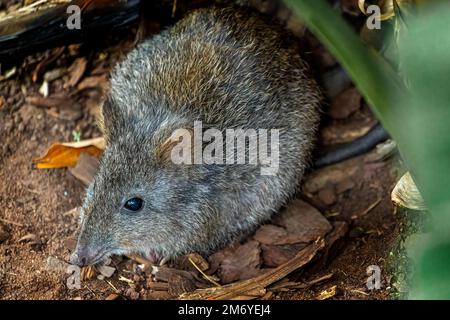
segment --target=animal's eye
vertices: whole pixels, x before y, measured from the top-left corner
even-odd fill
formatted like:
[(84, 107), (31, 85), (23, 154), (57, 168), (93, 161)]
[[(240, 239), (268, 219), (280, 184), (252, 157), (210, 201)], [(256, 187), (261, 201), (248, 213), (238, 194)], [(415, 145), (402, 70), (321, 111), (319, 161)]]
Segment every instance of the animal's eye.
[(142, 209), (143, 205), (143, 201), (141, 198), (135, 197), (127, 200), (124, 205), (124, 208), (131, 211), (136, 212)]

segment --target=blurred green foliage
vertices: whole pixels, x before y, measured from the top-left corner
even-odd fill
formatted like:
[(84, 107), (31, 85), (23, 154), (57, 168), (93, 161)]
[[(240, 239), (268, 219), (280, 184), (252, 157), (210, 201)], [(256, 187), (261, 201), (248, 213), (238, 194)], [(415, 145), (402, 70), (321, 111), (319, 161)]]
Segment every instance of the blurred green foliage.
[(389, 41), (396, 41), (398, 61), (394, 64), (399, 68), (395, 70), (379, 53), (364, 44), (359, 37), (342, 18), (325, 0), (285, 0), (293, 10), (330, 51), (346, 70), (369, 104), (375, 114), (396, 141), (400, 151), (429, 209), (431, 233), (427, 244), (416, 248), (419, 257), (414, 268), (414, 283), (409, 297), (415, 299), (450, 299), (450, 95), (450, 33), (447, 28), (450, 18), (450, 3), (446, 1), (437, 5), (430, 1), (421, 7), (420, 12), (402, 17), (404, 26)]

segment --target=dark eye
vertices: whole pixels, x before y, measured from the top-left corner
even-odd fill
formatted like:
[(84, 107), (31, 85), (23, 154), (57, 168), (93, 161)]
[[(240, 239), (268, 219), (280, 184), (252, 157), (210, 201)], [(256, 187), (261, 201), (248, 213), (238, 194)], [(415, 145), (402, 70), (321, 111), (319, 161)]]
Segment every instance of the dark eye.
[(143, 206), (143, 201), (141, 198), (135, 197), (126, 201), (124, 205), (124, 208), (131, 211), (136, 212), (140, 210)]

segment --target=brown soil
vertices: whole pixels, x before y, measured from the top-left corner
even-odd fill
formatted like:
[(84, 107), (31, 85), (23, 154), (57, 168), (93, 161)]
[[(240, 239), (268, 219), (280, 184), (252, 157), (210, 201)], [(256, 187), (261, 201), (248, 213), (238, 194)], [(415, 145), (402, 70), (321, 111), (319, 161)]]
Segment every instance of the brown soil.
[[(74, 108), (79, 108), (80, 113), (63, 116), (52, 108), (32, 106), (25, 102), (26, 97), (37, 95), (41, 82), (31, 82), (31, 75), (44, 54), (50, 54), (53, 50), (27, 58), (17, 66), (16, 75), (0, 83), (0, 98), (4, 97), (4, 104), (0, 103), (0, 135), (2, 149), (0, 155), (0, 223), (7, 235), (6, 240), (0, 243), (0, 299), (103, 299), (118, 290), (123, 297), (130, 298), (128, 283), (119, 280), (117, 273), (107, 281), (95, 279), (84, 281), (80, 290), (69, 290), (66, 285), (67, 275), (49, 269), (46, 261), (51, 256), (67, 261), (71, 247), (69, 243), (77, 228), (77, 216), (71, 210), (80, 205), (85, 187), (65, 169), (39, 170), (33, 167), (32, 159), (44, 153), (52, 142), (73, 140), (72, 131), (80, 131), (83, 139), (99, 136), (91, 108), (99, 98), (98, 89), (80, 93), (76, 88), (62, 89), (65, 78), (50, 85), (50, 93), (75, 94), (76, 103)], [(353, 173), (339, 187), (327, 185), (311, 193), (306, 190), (300, 196), (317, 208), (332, 221), (347, 221), (351, 230), (333, 251), (327, 263), (313, 264), (305, 271), (295, 273), (288, 278), (292, 281), (311, 281), (327, 274), (334, 274), (330, 279), (308, 288), (275, 292), (271, 299), (314, 299), (324, 290), (337, 285), (337, 291), (332, 299), (389, 299), (393, 291), (391, 287), (392, 265), (389, 256), (398, 239), (401, 222), (389, 199), (396, 175), (396, 161), (369, 162), (365, 155), (337, 165), (340, 171)], [(68, 68), (77, 57), (86, 57), (88, 61), (85, 77), (93, 74), (96, 68), (103, 67), (105, 73), (132, 45), (135, 29), (130, 29), (130, 39), (109, 41), (106, 47), (95, 49), (88, 46), (65, 48), (63, 52), (47, 69)], [(325, 116), (323, 132), (329, 137), (334, 128), (337, 135), (355, 130), (359, 132), (358, 123), (373, 123), (373, 118), (365, 106), (344, 120), (331, 120)], [(382, 271), (383, 282), (381, 290), (368, 291), (366, 287), (367, 274), (365, 269), (370, 265), (379, 265)], [(137, 278), (132, 274), (124, 274), (126, 278)], [(328, 143), (322, 135), (322, 144)], [(368, 121), (354, 121), (363, 118)]]

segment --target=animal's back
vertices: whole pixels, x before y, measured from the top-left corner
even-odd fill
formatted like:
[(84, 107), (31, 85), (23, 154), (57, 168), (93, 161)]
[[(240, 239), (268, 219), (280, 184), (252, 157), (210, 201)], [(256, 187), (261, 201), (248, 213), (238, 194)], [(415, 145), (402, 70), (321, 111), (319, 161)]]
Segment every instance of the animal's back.
[[(305, 127), (314, 127), (317, 120), (317, 105), (320, 98), (316, 85), (306, 74), (306, 67), (298, 52), (295, 44), (283, 35), (283, 30), (277, 25), (269, 25), (257, 14), (245, 9), (229, 8), (196, 9), (173, 27), (145, 42), (122, 63), (112, 78), (112, 96), (116, 99), (127, 99), (121, 105), (125, 105), (132, 112), (152, 114), (160, 109), (168, 109), (219, 128), (296, 128), (302, 122)], [(149, 103), (143, 105), (143, 100)]]

